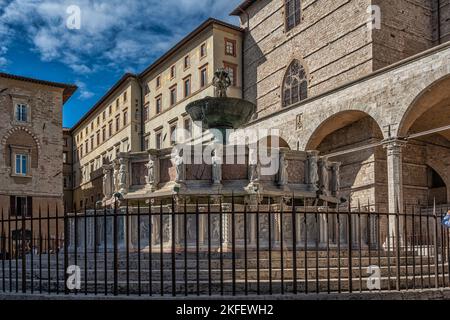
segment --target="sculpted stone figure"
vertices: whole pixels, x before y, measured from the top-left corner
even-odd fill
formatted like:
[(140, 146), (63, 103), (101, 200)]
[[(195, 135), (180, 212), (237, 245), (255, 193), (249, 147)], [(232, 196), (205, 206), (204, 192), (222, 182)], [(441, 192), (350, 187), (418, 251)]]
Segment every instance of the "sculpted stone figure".
[(213, 82), (213, 86), (215, 86), (217, 91), (217, 97), (227, 97), (227, 92), (228, 86), (229, 88), (231, 84), (231, 80), (229, 75), (227, 71), (223, 68), (217, 70), (214, 74)]
[(336, 162), (334, 163), (333, 164), (333, 191), (336, 196), (338, 196), (340, 191), (341, 186), (340, 181), (340, 169), (341, 163)]
[(259, 180), (258, 167), (258, 160), (257, 149), (255, 148), (250, 148), (249, 151), (249, 179), (251, 183), (260, 181)]
[(214, 184), (220, 184), (222, 180), (222, 159), (219, 155), (218, 151), (214, 149), (214, 153), (212, 159), (212, 179)]
[(119, 170), (119, 191), (123, 193), (126, 193), (128, 190), (127, 178), (128, 170), (128, 161), (124, 158), (120, 158), (119, 161), (120, 165)]
[(279, 166), (280, 164), (279, 173), (279, 184), (280, 186), (284, 186), (288, 184), (288, 170), (287, 172), (288, 164), (288, 160), (287, 162), (285, 153), (281, 153), (280, 157), (280, 161)]
[(312, 184), (317, 191), (319, 184), (318, 158), (318, 152), (316, 151), (311, 151), (310, 153), (309, 151), (308, 164), (309, 164), (308, 168), (308, 172), (309, 184)]
[(146, 164), (147, 172), (146, 181), (147, 185), (152, 186), (153, 188), (155, 181), (155, 174), (154, 170), (155, 170), (154, 166), (154, 162), (152, 158), (150, 158), (148, 163)]
[(113, 183), (113, 191), (116, 192), (120, 190), (119, 183), (120, 185), (119, 180), (120, 164), (117, 160), (114, 162), (114, 166)]
[(321, 186), (323, 194), (328, 196), (329, 194), (330, 185), (329, 180), (329, 170), (330, 168), (327, 160), (325, 158), (322, 162), (322, 186)]
[(104, 173), (103, 180), (103, 190), (105, 197), (110, 198), (112, 195), (112, 189), (111, 170), (110, 168), (105, 166), (104, 168), (103, 166), (103, 175)]
[(185, 179), (185, 168), (183, 156), (177, 154), (174, 159), (174, 163), (176, 167), (176, 182), (183, 182)]

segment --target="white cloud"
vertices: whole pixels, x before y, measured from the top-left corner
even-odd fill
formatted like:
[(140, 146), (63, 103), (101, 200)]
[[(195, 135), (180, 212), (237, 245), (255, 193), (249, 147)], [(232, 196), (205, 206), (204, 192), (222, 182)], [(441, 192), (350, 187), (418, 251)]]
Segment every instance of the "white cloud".
[(83, 82), (79, 80), (78, 79), (75, 83), (78, 87), (79, 99), (84, 100), (86, 100), (92, 98), (94, 95), (95, 94), (87, 89), (87, 85)]
[[(160, 55), (199, 23), (199, 17), (212, 16), (229, 20), (228, 12), (242, 0), (126, 0), (100, 0), (96, 1), (86, 0), (0, 0), (0, 47), (8, 47), (17, 37), (29, 43), (31, 49), (38, 53), (43, 61), (58, 61), (65, 64), (78, 74), (85, 74), (99, 71), (103, 68), (142, 70), (148, 63)], [(70, 30), (66, 27), (67, 7), (74, 4), (81, 8), (81, 30)], [(0, 57), (5, 56), (6, 51), (0, 51)]]

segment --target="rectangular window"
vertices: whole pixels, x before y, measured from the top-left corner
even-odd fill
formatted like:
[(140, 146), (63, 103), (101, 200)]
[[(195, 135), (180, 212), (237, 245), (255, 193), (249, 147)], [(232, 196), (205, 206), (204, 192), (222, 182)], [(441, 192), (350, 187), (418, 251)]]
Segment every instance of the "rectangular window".
[(299, 0), (285, 0), (285, 20), (286, 30), (289, 31), (301, 23), (301, 1)]
[(113, 114), (112, 113), (112, 106), (109, 106), (109, 115)]
[(234, 40), (229, 39), (225, 38), (225, 55), (232, 56), (236, 57), (236, 41)]
[(20, 154), (16, 155), (16, 161), (15, 174), (18, 175), (26, 176), (28, 172), (28, 155), (27, 155)]
[(201, 45), (200, 50), (200, 56), (201, 58), (206, 57), (207, 53), (206, 47), (206, 43), (205, 43)]
[(24, 104), (17, 104), (16, 107), (16, 120), (20, 122), (27, 122), (28, 120), (28, 106)]
[(148, 120), (149, 116), (149, 107), (147, 106), (144, 107), (143, 117), (143, 121), (146, 122)]
[(176, 104), (177, 100), (177, 87), (175, 86), (170, 89), (170, 105), (173, 106)]
[(120, 129), (120, 116), (117, 116), (115, 120), (116, 122), (116, 131), (117, 133)]
[(123, 116), (123, 126), (125, 127), (128, 123), (128, 111), (126, 111), (128, 110), (124, 111)]
[(176, 74), (176, 67), (175, 65), (171, 67), (170, 71), (170, 75), (171, 79), (175, 78)]
[(21, 217), (23, 216), (30, 217), (32, 216), (32, 197), (15, 196), (11, 196), (10, 204), (11, 208), (11, 214), (12, 216)]
[(68, 153), (67, 152), (63, 152), (63, 163), (66, 164), (68, 163)]
[(123, 101), (126, 102), (127, 100), (127, 94), (126, 90), (123, 94)]
[(106, 119), (106, 111), (103, 111), (102, 116), (103, 121), (107, 120)]
[(232, 86), (236, 86), (237, 84), (237, 66), (233, 64), (227, 63), (225, 61), (224, 65), (224, 69), (227, 71), (231, 81)]
[(156, 114), (158, 114), (162, 112), (162, 97), (160, 96), (156, 98)]
[(184, 80), (184, 96), (185, 98), (191, 95), (191, 78), (189, 77)]
[(184, 69), (188, 69), (190, 66), (190, 57), (188, 54), (186, 57), (185, 55), (184, 62)]
[(97, 126), (101, 125), (100, 124), (100, 117), (97, 117)]
[(109, 136), (110, 138), (113, 134), (113, 123), (111, 120), (108, 125), (109, 129), (108, 127), (109, 131)]
[(144, 142), (144, 149), (147, 150), (149, 149), (149, 140), (147, 137)]
[(170, 136), (171, 146), (174, 146), (176, 143), (176, 131), (177, 127), (176, 125), (172, 125), (170, 128)]
[(103, 142), (106, 141), (106, 127), (103, 127), (102, 130), (102, 140)]
[(205, 67), (200, 70), (200, 84), (201, 88), (207, 87), (206, 86), (208, 82), (207, 67)]
[(160, 88), (161, 86), (161, 78), (159, 75), (156, 79), (156, 88)]
[(91, 125), (91, 131), (95, 130), (94, 129), (94, 122), (92, 122)]
[(94, 136), (91, 136), (90, 141), (91, 148), (90, 146), (92, 152), (94, 148)]
[(116, 100), (116, 111), (119, 110), (119, 106), (120, 102), (118, 97)]
[(159, 132), (155, 135), (155, 141), (156, 149), (158, 149), (158, 150), (162, 148), (162, 134), (163, 133)]
[(99, 146), (101, 142), (100, 137), (100, 131), (98, 131), (96, 135), (97, 142), (97, 146)]
[(81, 145), (80, 148), (80, 158), (84, 157), (83, 156), (83, 145)]

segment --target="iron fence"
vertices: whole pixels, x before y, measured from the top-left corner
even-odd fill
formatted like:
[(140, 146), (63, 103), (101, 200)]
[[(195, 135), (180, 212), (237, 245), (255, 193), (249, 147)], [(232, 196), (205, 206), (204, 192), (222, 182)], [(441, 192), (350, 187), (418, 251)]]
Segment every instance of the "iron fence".
[(156, 203), (154, 199), (116, 204), (111, 208), (86, 209), (73, 214), (48, 207), (32, 217), (15, 216), (2, 212), (0, 226), (1, 233), (0, 290), (5, 293), (19, 292), (28, 293), (69, 294), (169, 296), (307, 294), (421, 289), (449, 287), (450, 281), (450, 231), (440, 223), (448, 208), (433, 210), (413, 206), (401, 214), (382, 213), (374, 206), (356, 207), (310, 206), (294, 197), (275, 204), (267, 198), (256, 204), (246, 204), (233, 198), (192, 203), (175, 199)]

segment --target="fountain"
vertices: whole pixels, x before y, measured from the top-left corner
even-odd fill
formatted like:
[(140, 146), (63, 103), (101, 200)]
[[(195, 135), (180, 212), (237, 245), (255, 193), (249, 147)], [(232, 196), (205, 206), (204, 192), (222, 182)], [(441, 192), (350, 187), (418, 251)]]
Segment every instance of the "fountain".
[(203, 128), (208, 129), (215, 129), (219, 130), (224, 138), (224, 144), (226, 144), (226, 129), (240, 129), (247, 124), (256, 111), (256, 105), (243, 99), (227, 97), (227, 88), (231, 85), (231, 81), (228, 72), (223, 69), (218, 69), (214, 75), (213, 84), (216, 88), (216, 97), (207, 97), (203, 99), (195, 101), (187, 105), (186, 111), (195, 123), (201, 122)]

